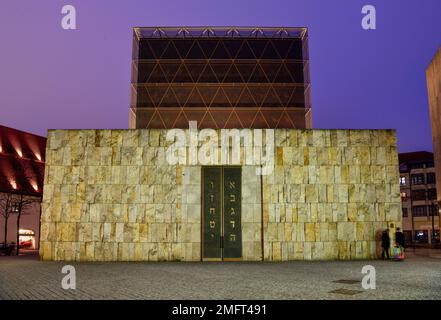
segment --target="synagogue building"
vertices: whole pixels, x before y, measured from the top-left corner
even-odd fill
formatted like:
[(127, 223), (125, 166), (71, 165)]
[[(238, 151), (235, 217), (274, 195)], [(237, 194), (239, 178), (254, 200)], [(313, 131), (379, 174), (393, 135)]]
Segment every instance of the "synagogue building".
[(49, 130), (46, 157), (46, 171), (44, 187), (40, 255), (43, 260), (96, 261), (260, 261), (376, 259), (380, 248), (378, 234), (387, 228), (392, 236), (401, 222), (401, 208), (396, 134), (394, 130), (337, 130), (311, 129), (312, 121), (307, 28), (163, 27), (133, 29), (131, 98), (129, 116), (130, 130)]

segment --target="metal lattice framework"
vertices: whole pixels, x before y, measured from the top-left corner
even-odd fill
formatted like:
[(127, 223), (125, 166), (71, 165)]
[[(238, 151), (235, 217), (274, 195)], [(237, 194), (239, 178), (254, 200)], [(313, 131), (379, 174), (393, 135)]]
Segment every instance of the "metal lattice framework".
[(147, 38), (175, 38), (198, 37), (237, 37), (260, 38), (304, 38), (307, 33), (307, 28), (299, 27), (135, 27), (134, 30), (135, 34), (138, 39)]
[(310, 127), (310, 102), (309, 67), (307, 41), (307, 30), (303, 28), (222, 28), (201, 27), (183, 28), (134, 28), (132, 79), (131, 127), (142, 128), (186, 128), (191, 120), (197, 120), (200, 128), (303, 128)]

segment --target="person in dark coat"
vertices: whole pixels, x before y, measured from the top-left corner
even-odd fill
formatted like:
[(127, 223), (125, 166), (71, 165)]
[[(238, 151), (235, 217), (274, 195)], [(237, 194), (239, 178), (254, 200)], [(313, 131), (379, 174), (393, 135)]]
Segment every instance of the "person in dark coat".
[(389, 253), (390, 245), (390, 243), (389, 230), (387, 229), (383, 231), (381, 239), (382, 245), (382, 258), (384, 261), (385, 257), (385, 253), (388, 260), (390, 259)]
[(402, 251), (403, 249), (404, 251), (405, 243), (405, 239), (404, 234), (398, 226), (395, 236), (396, 242)]

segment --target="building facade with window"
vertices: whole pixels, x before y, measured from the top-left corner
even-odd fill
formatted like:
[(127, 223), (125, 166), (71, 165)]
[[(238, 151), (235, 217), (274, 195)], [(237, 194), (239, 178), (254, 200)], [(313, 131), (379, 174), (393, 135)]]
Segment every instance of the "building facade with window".
[(396, 134), (394, 130), (312, 130), (309, 97), (309, 65), (306, 28), (211, 28), (134, 28), (130, 117), (130, 130), (49, 130), (42, 218), (40, 257), (45, 260), (104, 261), (195, 261), (229, 260), (262, 261), (353, 259), (374, 259), (380, 250), (379, 234), (388, 227), (392, 237), (396, 227), (401, 225), (401, 209)]
[(403, 153), (399, 154), (400, 170), (400, 190), (402, 202), (403, 228), (407, 242), (413, 242), (432, 243), (439, 242), (439, 215), (437, 199), (436, 177), (433, 153), (429, 152), (413, 152), (409, 153)]
[(437, 197), (438, 205), (441, 209), (441, 46), (426, 71), (427, 82), (430, 114), (432, 133), (433, 149), (434, 153), (435, 169), (438, 179), (436, 183), (438, 192)]
[[(0, 243), (17, 243), (17, 233), (19, 234), (18, 241), (21, 248), (37, 249), (39, 245), (40, 219), (40, 209), (43, 190), (44, 169), (46, 138), (4, 126), (0, 126)], [(20, 215), (19, 225), (17, 225), (17, 219)]]

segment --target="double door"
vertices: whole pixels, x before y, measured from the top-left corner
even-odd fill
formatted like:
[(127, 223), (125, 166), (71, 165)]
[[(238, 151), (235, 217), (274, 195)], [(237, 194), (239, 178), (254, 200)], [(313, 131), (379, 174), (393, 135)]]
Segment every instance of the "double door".
[(203, 260), (240, 260), (242, 256), (241, 212), (241, 167), (202, 167), (202, 191), (203, 197), (202, 202), (202, 256)]

